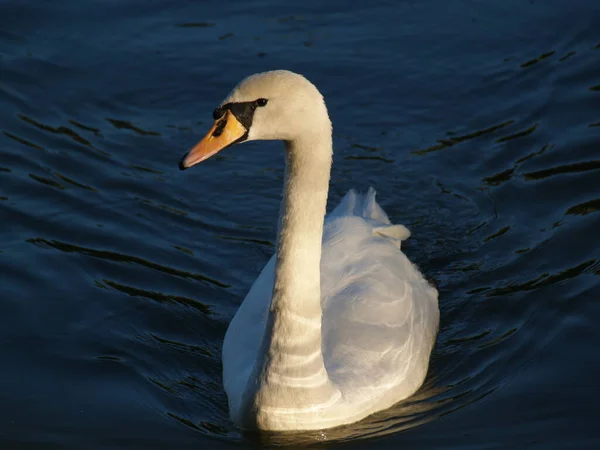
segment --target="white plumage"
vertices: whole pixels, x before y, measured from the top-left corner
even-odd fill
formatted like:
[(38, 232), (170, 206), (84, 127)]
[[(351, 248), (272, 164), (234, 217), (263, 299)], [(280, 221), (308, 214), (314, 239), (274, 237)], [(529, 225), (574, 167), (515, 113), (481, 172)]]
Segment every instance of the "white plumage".
[(332, 155), (331, 126), (323, 99), (315, 87), (300, 75), (285, 71), (276, 71), (252, 76), (241, 82), (224, 101), (224, 105), (268, 99), (268, 105), (255, 110), (247, 139), (280, 139), (286, 142), (286, 180), (280, 215), (277, 250), (254, 283), (228, 328), (223, 347), (223, 378), (232, 420), (241, 427), (275, 430), (321, 429), (354, 422), (410, 396), (421, 386), (425, 378), (439, 323), (438, 294), (401, 251), (401, 242), (411, 235), (403, 225), (393, 225), (376, 201), (373, 188), (365, 196), (350, 190), (336, 209), (324, 219)]

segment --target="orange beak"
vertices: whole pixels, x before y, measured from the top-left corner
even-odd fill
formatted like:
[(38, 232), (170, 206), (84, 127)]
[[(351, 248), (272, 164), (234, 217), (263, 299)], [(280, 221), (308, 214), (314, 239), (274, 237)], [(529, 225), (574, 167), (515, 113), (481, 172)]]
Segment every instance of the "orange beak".
[(228, 109), (224, 116), (216, 121), (213, 126), (204, 138), (183, 157), (179, 164), (179, 168), (182, 170), (189, 168), (209, 158), (225, 148), (237, 142), (244, 137), (247, 133), (246, 129)]

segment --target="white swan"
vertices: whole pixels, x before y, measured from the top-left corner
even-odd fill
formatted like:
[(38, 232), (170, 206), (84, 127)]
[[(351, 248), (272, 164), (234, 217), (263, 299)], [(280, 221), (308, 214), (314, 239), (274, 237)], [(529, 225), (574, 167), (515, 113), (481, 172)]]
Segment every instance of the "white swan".
[(438, 294), (400, 250), (400, 242), (411, 234), (403, 225), (391, 225), (387, 216), (377, 203), (372, 188), (365, 196), (350, 190), (336, 209), (325, 218), (332, 154), (332, 128), (323, 98), (314, 85), (300, 75), (287, 71), (272, 71), (251, 76), (243, 80), (214, 112), (215, 124), (206, 137), (179, 162), (182, 170), (202, 161), (234, 143), (256, 140), (284, 140), (286, 161), (285, 188), (280, 213), (276, 255), (270, 259), (253, 285), (227, 330), (223, 348), (223, 382), (228, 397), (231, 420), (240, 427), (268, 430), (303, 430), (328, 428), (357, 421), (412, 395), (424, 382), (439, 323)]

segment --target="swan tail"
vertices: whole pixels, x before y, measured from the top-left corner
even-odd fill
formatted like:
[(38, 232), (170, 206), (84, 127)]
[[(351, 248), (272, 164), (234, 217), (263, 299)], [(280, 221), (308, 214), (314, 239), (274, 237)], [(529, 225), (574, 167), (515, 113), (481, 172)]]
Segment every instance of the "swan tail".
[(373, 235), (389, 239), (400, 249), (400, 242), (410, 237), (410, 231), (403, 225), (392, 225), (386, 213), (376, 201), (376, 191), (371, 186), (366, 194), (357, 193), (355, 189), (350, 189), (335, 209), (331, 214), (333, 216), (357, 216), (365, 219), (373, 224)]
[(375, 226), (373, 229), (373, 235), (386, 238), (393, 242), (395, 246), (399, 249), (401, 248), (401, 242), (406, 239), (410, 237), (410, 231), (403, 225), (386, 225), (382, 226)]
[(391, 223), (387, 215), (375, 200), (376, 192), (371, 186), (366, 194), (359, 194), (355, 189), (350, 189), (341, 201), (340, 203), (331, 214), (335, 216), (350, 215), (372, 220), (386, 224), (391, 224)]

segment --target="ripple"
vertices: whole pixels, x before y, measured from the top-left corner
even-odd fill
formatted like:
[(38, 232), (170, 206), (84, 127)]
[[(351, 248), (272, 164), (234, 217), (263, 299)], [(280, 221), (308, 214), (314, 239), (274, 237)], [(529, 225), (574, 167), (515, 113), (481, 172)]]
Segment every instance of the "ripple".
[(544, 144), (540, 150), (533, 152), (523, 157), (519, 158), (516, 162), (516, 164), (519, 164), (530, 159), (540, 155), (544, 153), (546, 150), (555, 148), (553, 147), (555, 146), (548, 144)]
[(168, 411), (167, 415), (176, 421), (194, 430), (199, 431), (206, 435), (225, 437), (238, 437), (237, 433), (233, 433), (228, 429), (224, 427), (208, 422), (204, 421), (200, 421), (197, 425), (190, 420)]
[(497, 139), (496, 142), (500, 143), (506, 141), (515, 139), (526, 136), (534, 132), (538, 125), (537, 123), (522, 131), (506, 136)]
[(526, 180), (538, 180), (557, 175), (569, 173), (583, 172), (600, 169), (600, 160), (594, 160), (596, 161), (591, 161), (568, 164), (538, 171), (526, 173), (523, 175)]
[(492, 340), (478, 345), (479, 350), (480, 349), (492, 346), (497, 344), (503, 341), (515, 333), (516, 333), (517, 329), (518, 328), (511, 328), (503, 334)]
[(144, 136), (162, 136), (159, 132), (154, 131), (150, 131), (144, 130), (134, 125), (130, 122), (123, 120), (118, 119), (106, 118), (107, 121), (112, 124), (115, 128), (120, 129), (124, 129), (133, 131), (138, 134)]
[(595, 199), (571, 207), (567, 210), (565, 214), (570, 215), (586, 215), (595, 212), (600, 211), (600, 199)]
[(395, 161), (392, 159), (388, 159), (381, 156), (375, 156), (377, 155), (370, 156), (354, 155), (350, 155), (348, 156), (344, 156), (345, 161), (346, 160), (375, 160), (382, 161), (387, 163), (391, 163)]
[(555, 147), (549, 144), (545, 144), (540, 150), (530, 153), (527, 155), (516, 160), (516, 161), (513, 165), (513, 167), (487, 177), (484, 177), (483, 180), (484, 184), (491, 186), (497, 186), (513, 178), (513, 175), (515, 175), (516, 171), (520, 164), (526, 161), (542, 154), (548, 149), (552, 149)]
[(364, 150), (368, 152), (376, 152), (382, 150), (382, 147), (376, 147), (360, 144), (355, 143), (351, 145), (352, 148), (356, 148)]
[(186, 23), (181, 23), (175, 24), (175, 27), (182, 28), (201, 28), (214, 27), (216, 23), (208, 22), (184, 22)]
[[(106, 285), (126, 294), (130, 296), (147, 298), (164, 304), (180, 305), (192, 308), (206, 315), (212, 315), (213, 313), (210, 307), (194, 299), (181, 296), (166, 294), (159, 292), (151, 291), (129, 286), (106, 279), (101, 280)], [(99, 282), (95, 284), (100, 287)]]
[(441, 193), (454, 196), (455, 197), (465, 201), (469, 200), (465, 197), (453, 191), (442, 183), (441, 181), (437, 180), (436, 179), (435, 184), (438, 188), (439, 187)]
[(84, 125), (74, 120), (70, 119), (69, 122), (70, 123), (80, 129), (91, 132), (96, 136), (101, 136), (101, 132), (99, 129)]
[(509, 231), (511, 227), (509, 226), (505, 226), (496, 232), (488, 236), (483, 239), (484, 242), (489, 242), (489, 241), (494, 239), (503, 235)]
[(264, 246), (272, 248), (275, 245), (271, 242), (266, 240), (264, 240), (253, 238), (243, 237), (239, 237), (220, 235), (216, 235), (214, 236), (220, 239), (232, 241), (245, 242), (254, 244), (258, 244)]
[(539, 56), (526, 62), (521, 64), (520, 67), (523, 68), (527, 68), (544, 60), (552, 56), (556, 53), (555, 51), (551, 51), (542, 54)]
[(178, 215), (182, 216), (186, 216), (189, 214), (186, 212), (160, 203), (156, 203), (148, 199), (146, 199), (138, 197), (134, 197), (134, 201), (135, 200), (146, 205), (149, 205)]
[(484, 183), (492, 186), (496, 186), (511, 179), (517, 167), (515, 167), (508, 169), (499, 173), (483, 179)]
[(190, 278), (201, 281), (223, 288), (230, 288), (230, 285), (197, 273), (192, 273), (166, 266), (161, 265), (138, 257), (110, 251), (100, 250), (82, 247), (54, 240), (48, 240), (41, 238), (33, 238), (26, 241), (37, 246), (53, 248), (60, 251), (68, 253), (73, 252), (96, 258), (122, 263), (132, 263), (158, 271), (183, 278)]
[(6, 131), (3, 131), (3, 134), (8, 137), (26, 146), (40, 150), (45, 150), (45, 148), (32, 142), (20, 137)]
[(559, 59), (559, 62), (563, 62), (565, 61), (576, 54), (576, 52), (575, 51), (571, 51), (569, 52)]
[(163, 383), (156, 379), (152, 377), (148, 377), (148, 380), (166, 392), (173, 395), (178, 395), (178, 391), (164, 383)]
[(92, 144), (87, 140), (82, 137), (70, 128), (64, 126), (54, 127), (40, 123), (24, 115), (20, 114), (18, 117), (22, 120), (29, 124), (34, 126), (44, 131), (47, 131), (54, 134), (60, 134), (65, 135), (69, 137), (75, 141), (91, 148), (94, 148)]
[(210, 351), (203, 347), (195, 345), (191, 345), (176, 341), (160, 337), (155, 334), (150, 333), (150, 336), (156, 341), (162, 344), (184, 351), (188, 353), (196, 354), (200, 354), (209, 357), (215, 357)]
[[(64, 190), (65, 186), (56, 180), (48, 177), (45, 177), (33, 174), (28, 174), (30, 178), (40, 183), (56, 188), (60, 190)], [(57, 172), (53, 172), (52, 175), (69, 184), (73, 186), (93, 192), (98, 192), (95, 188), (76, 181), (71, 178), (61, 174)]]
[(190, 249), (180, 246), (176, 245), (172, 245), (172, 247), (182, 252), (191, 256), (193, 256), (193, 251)]
[(134, 165), (132, 164), (127, 167), (140, 171), (155, 174), (163, 175), (165, 173), (164, 172), (154, 169), (145, 167), (138, 165)]
[(120, 362), (122, 361), (121, 358), (113, 356), (107, 355), (100, 355), (102, 356), (98, 356), (96, 359), (103, 361), (107, 361)]
[(486, 295), (488, 297), (502, 296), (522, 291), (529, 291), (571, 279), (589, 271), (587, 270), (595, 265), (596, 260), (592, 259), (560, 272), (553, 275), (547, 273), (543, 273), (532, 280), (521, 283), (515, 284), (489, 290)]
[(93, 192), (97, 192), (97, 190), (96, 189), (92, 187), (76, 181), (71, 178), (68, 177), (57, 172), (54, 172), (55, 175), (62, 180), (70, 184), (80, 188), (88, 190)]
[[(450, 339), (445, 342), (446, 345), (460, 344), (467, 343), (476, 342), (482, 339), (493, 332), (490, 330), (485, 330), (475, 335)], [(468, 291), (469, 294), (479, 292), (481, 292), (481, 290)], [(482, 289), (486, 290), (487, 288)]]
[(64, 186), (55, 180), (51, 179), (52, 178), (43, 177), (33, 174), (29, 173), (31, 174), (28, 174), (30, 178), (38, 182), (58, 189), (63, 190), (65, 189)]
[(501, 123), (470, 133), (463, 135), (455, 136), (445, 139), (438, 139), (439, 145), (435, 145), (424, 149), (412, 151), (413, 154), (422, 155), (441, 150), (445, 148), (450, 147), (458, 143), (466, 141), (490, 134), (513, 124), (515, 120), (508, 120)]

